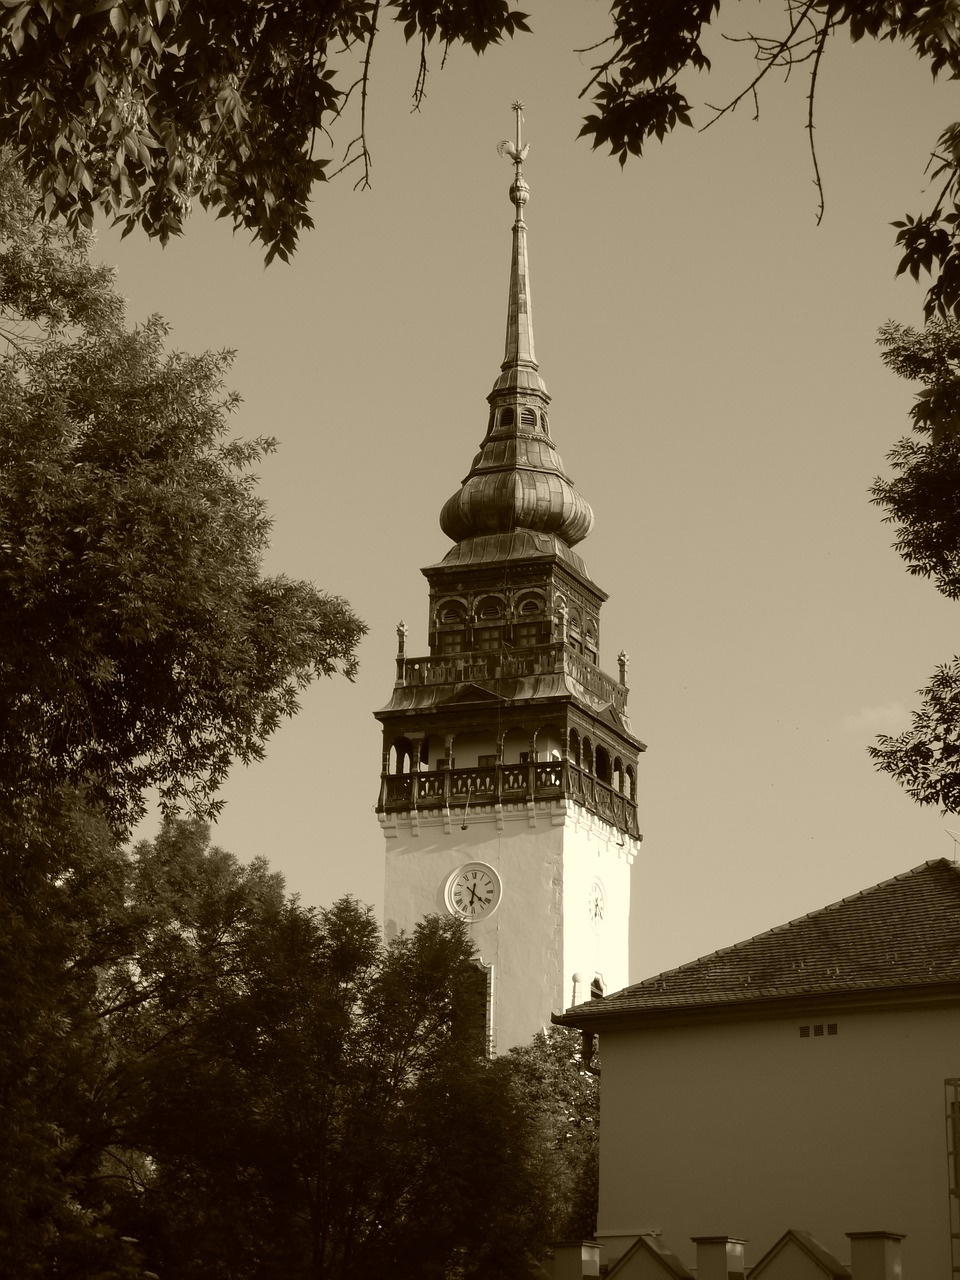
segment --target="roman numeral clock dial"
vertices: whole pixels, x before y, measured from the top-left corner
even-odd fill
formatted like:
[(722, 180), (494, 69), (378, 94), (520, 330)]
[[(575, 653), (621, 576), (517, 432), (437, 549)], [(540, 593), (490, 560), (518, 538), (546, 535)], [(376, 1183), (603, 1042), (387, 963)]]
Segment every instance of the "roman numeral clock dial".
[(452, 914), (468, 921), (475, 921), (491, 915), (499, 904), (502, 892), (501, 880), (494, 868), (482, 863), (469, 863), (456, 870), (447, 881), (444, 895), (447, 908)]

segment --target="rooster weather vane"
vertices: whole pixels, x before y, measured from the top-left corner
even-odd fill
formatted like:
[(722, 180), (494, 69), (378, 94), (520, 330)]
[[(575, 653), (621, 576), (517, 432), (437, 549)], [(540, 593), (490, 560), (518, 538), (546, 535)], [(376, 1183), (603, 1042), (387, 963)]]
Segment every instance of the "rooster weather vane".
[(522, 146), (521, 129), (523, 102), (518, 100), (511, 105), (516, 114), (516, 144), (509, 140), (504, 140), (499, 143), (497, 149), (501, 156), (508, 155), (517, 167), (518, 175), (520, 166), (530, 150), (529, 144)]

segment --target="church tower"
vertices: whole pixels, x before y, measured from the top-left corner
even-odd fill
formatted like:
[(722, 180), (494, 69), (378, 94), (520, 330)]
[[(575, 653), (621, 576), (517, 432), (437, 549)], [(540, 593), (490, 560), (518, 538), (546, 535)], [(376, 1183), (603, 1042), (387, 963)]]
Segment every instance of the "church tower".
[(516, 141), (500, 144), (516, 166), (510, 196), (515, 209), (504, 359), (490, 395), (485, 437), (466, 478), (441, 511), (440, 526), (454, 544), (440, 561), (422, 570), (429, 585), (429, 656), (407, 656), (405, 626), (400, 624), (396, 680), (391, 700), (376, 715), (383, 727), (383, 756), (378, 815), (386, 840), (385, 928), (388, 939), (429, 913), (450, 913), (466, 919), (487, 975), (488, 1047), (498, 1053), (525, 1042), (550, 1021), (550, 1012), (628, 984), (629, 876), (640, 843), (637, 815), (637, 763), (644, 745), (633, 735), (627, 715), (626, 654), (620, 653), (617, 679), (600, 669), (600, 609), (606, 598), (574, 548), (593, 527), (592, 511), (567, 475), (550, 433), (548, 395), (535, 355), (524, 209), (528, 199), (518, 102)]

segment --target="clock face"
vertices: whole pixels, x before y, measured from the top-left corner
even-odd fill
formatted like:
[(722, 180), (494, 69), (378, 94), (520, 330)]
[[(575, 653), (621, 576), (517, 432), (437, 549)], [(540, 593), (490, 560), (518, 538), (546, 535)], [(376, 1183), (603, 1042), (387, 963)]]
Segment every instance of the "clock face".
[(476, 862), (465, 865), (453, 873), (447, 882), (445, 893), (446, 904), (451, 913), (468, 921), (479, 920), (493, 913), (499, 903), (502, 891), (501, 882), (495, 870), (486, 864)]
[(595, 880), (589, 889), (588, 906), (588, 912), (590, 920), (595, 929), (599, 930), (603, 923), (605, 915), (605, 900), (603, 888), (599, 881)]

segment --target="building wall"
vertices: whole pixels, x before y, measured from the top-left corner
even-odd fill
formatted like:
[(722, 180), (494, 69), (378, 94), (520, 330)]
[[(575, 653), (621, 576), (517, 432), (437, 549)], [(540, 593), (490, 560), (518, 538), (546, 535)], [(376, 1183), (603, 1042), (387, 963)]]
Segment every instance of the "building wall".
[[(628, 984), (630, 889), (630, 870), (639, 843), (578, 806), (567, 803), (563, 840), (564, 857), (563, 916), (565, 985), (556, 1011), (590, 998), (590, 985), (595, 975), (602, 980), (604, 994), (619, 990)], [(603, 919), (597, 920), (590, 908), (594, 885), (602, 887)], [(573, 975), (581, 975), (584, 986), (573, 991)]]
[[(602, 1033), (601, 1173), (598, 1233), (611, 1263), (641, 1231), (659, 1231), (688, 1267), (694, 1263), (693, 1235), (731, 1235), (749, 1240), (747, 1264), (754, 1263), (788, 1225), (808, 1228), (841, 1260), (850, 1256), (845, 1232), (883, 1230), (907, 1233), (903, 1246), (904, 1275), (931, 1280), (950, 1275), (949, 1220), (943, 1080), (960, 1074), (960, 1007), (847, 1014), (813, 1010), (809, 1017)], [(800, 1025), (812, 1027), (809, 1038), (801, 1038)], [(837, 1024), (837, 1035), (825, 1034), (830, 1022)]]
[[(468, 925), (484, 964), (492, 967), (493, 1048), (500, 1053), (530, 1040), (537, 1031), (550, 1025), (550, 1014), (573, 1003), (573, 973), (585, 974), (587, 991), (595, 972), (602, 975), (607, 991), (626, 984), (629, 925), (629, 870), (637, 843), (578, 807), (562, 802), (503, 805), (500, 819), (491, 806), (452, 810), (445, 821), (441, 812), (432, 809), (417, 816), (385, 814), (380, 817), (387, 841), (384, 930), (388, 940), (402, 930), (409, 932), (425, 914), (447, 912), (444, 892), (449, 877), (466, 862), (479, 861), (495, 868), (502, 882), (502, 897), (496, 912)], [(596, 878), (603, 884), (606, 917), (598, 929), (588, 911), (591, 886)]]

